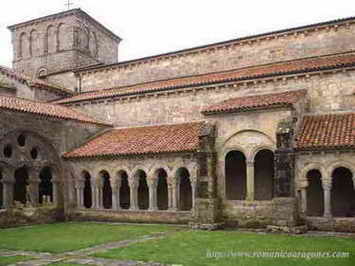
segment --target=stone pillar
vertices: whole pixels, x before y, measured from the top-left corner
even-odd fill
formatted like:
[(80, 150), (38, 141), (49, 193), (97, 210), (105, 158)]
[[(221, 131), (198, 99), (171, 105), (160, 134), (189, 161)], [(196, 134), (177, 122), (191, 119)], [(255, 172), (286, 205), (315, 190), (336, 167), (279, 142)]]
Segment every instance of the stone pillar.
[(324, 217), (328, 218), (332, 217), (331, 208), (331, 198), (332, 180), (330, 179), (322, 179), (322, 183), (324, 194)]
[(179, 210), (180, 200), (180, 184), (179, 180), (175, 180), (173, 183), (172, 188), (172, 210), (175, 211)]
[(192, 210), (194, 211), (196, 203), (196, 191), (197, 183), (195, 179), (192, 183), (191, 181), (192, 195)]
[(135, 180), (129, 182), (130, 188), (130, 210), (134, 210), (133, 211), (140, 209), (138, 207), (138, 182)]
[(112, 209), (115, 210), (120, 210), (120, 197), (119, 193), (121, 184), (120, 185), (120, 181), (116, 181), (116, 183), (113, 183), (112, 186)]
[(168, 208), (169, 210), (173, 210), (173, 194), (174, 190), (173, 188), (173, 184), (169, 183), (168, 184)]
[(6, 208), (4, 209), (11, 207), (13, 203), (13, 198), (14, 182), (15, 184), (14, 180), (3, 179), (2, 181), (3, 185), (3, 208)]
[[(31, 202), (30, 203), (34, 205), (32, 206), (38, 206), (39, 204), (39, 185), (41, 181), (39, 178), (34, 178), (29, 180), (29, 186), (28, 184), (29, 191), (26, 192), (29, 193)], [(53, 191), (54, 193), (54, 188)], [(54, 195), (53, 196), (54, 198)]]
[(100, 184), (99, 183), (96, 187), (96, 191), (97, 195), (96, 193), (97, 201), (97, 208), (99, 209), (103, 209), (103, 186)]
[(156, 211), (158, 209), (157, 204), (157, 192), (158, 180), (154, 179), (150, 179), (148, 182), (149, 188), (149, 210), (152, 211)]
[(60, 182), (58, 180), (54, 179), (52, 180), (53, 192), (53, 203), (56, 207), (58, 204), (58, 193)]
[(77, 200), (77, 207), (80, 208), (84, 208), (84, 181), (82, 180), (78, 180), (76, 183), (76, 187), (75, 185), (76, 190), (77, 198), (76, 196)]
[(90, 207), (94, 209), (98, 208), (97, 192), (97, 188), (96, 184), (94, 184), (91, 186), (92, 198), (92, 207)]
[(255, 180), (254, 173), (254, 161), (248, 161), (246, 162), (247, 166), (247, 178), (246, 183), (247, 181), (247, 187), (246, 200), (254, 201), (254, 193), (255, 185), (254, 178)]
[(307, 194), (308, 180), (306, 179), (300, 179), (299, 182), (300, 199), (301, 213), (305, 216), (306, 216), (307, 210)]

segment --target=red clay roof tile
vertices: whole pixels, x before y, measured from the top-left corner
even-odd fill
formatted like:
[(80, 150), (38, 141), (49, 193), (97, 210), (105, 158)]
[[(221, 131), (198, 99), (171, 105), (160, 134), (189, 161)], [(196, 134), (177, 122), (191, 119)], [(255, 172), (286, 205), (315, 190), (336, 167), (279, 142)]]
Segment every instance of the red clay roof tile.
[(355, 64), (355, 54), (345, 54), (347, 55), (328, 56), (312, 58), (301, 59), (284, 62), (252, 67), (243, 68), (229, 71), (184, 77), (160, 81), (151, 82), (129, 86), (97, 90), (80, 94), (72, 97), (56, 101), (53, 103), (72, 103), (81, 101), (94, 100), (124, 95), (135, 94), (147, 92), (152, 92), (164, 89), (169, 89), (182, 88), (192, 86), (200, 86), (208, 84), (260, 78), (277, 75), (282, 75), (296, 73), (301, 73), (326, 69), (350, 66)]
[(342, 114), (313, 115), (304, 116), (302, 123), (301, 123), (299, 132), (296, 137), (296, 149), (301, 150), (337, 149), (344, 149), (355, 148), (355, 136), (354, 132), (355, 124), (355, 113), (346, 113)]
[(64, 106), (60, 106), (48, 103), (37, 102), (29, 100), (11, 96), (0, 96), (0, 109), (4, 109), (18, 112), (29, 113), (49, 117), (66, 120), (70, 120), (93, 124), (110, 126), (109, 124), (104, 122), (93, 119), (80, 112)]
[(222, 102), (207, 107), (202, 110), (202, 113), (206, 115), (221, 113), (230, 113), (264, 109), (269, 109), (287, 107), (292, 107), (293, 104), (297, 102), (307, 94), (306, 90), (298, 90), (296, 91), (291, 91), (279, 93), (259, 95), (248, 96), (229, 99)]
[(91, 140), (82, 146), (68, 153), (64, 154), (64, 158), (84, 158), (106, 156), (135, 155), (148, 154), (153, 154), (179, 152), (193, 152), (198, 150), (200, 146), (199, 137), (204, 126), (204, 122), (192, 122), (194, 123), (189, 123), (169, 125), (147, 126), (141, 127), (114, 129), (109, 131)]

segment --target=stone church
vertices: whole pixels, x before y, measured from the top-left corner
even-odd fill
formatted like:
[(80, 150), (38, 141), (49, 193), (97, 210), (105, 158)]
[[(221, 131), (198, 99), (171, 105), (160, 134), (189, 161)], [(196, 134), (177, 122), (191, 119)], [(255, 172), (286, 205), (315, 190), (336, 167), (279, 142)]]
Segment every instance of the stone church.
[(0, 226), (53, 221), (60, 219), (158, 223), (178, 223), (210, 228), (223, 224), (232, 226), (261, 228), (269, 225), (291, 227), (306, 225), (312, 229), (355, 232), (355, 18), (348, 18), (245, 37), (128, 61), (119, 61), (119, 46), (122, 39), (81, 9), (74, 9), (10, 26), (13, 48), (13, 67), (0, 67)]

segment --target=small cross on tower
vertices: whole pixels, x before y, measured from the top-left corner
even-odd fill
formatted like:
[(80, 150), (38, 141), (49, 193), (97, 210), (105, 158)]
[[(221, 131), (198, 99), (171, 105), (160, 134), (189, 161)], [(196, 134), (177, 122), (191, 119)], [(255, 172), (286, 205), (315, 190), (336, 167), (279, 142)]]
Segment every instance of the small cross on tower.
[(67, 0), (65, 4), (65, 5), (69, 11), (70, 7), (74, 4), (71, 2), (70, 1), (70, 0)]

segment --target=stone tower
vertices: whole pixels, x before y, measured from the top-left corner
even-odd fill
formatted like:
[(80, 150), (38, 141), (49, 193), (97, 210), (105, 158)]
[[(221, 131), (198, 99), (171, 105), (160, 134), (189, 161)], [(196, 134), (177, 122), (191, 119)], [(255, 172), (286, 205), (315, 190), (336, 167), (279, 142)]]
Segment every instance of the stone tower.
[(58, 73), (69, 71), (79, 68), (93, 65), (117, 63), (118, 59), (118, 47), (121, 40), (119, 37), (94, 19), (85, 12), (80, 9), (73, 9), (67, 11), (13, 25), (8, 27), (12, 33), (13, 55), (13, 67), (16, 71), (24, 73), (32, 77), (44, 77), (49, 74)]

